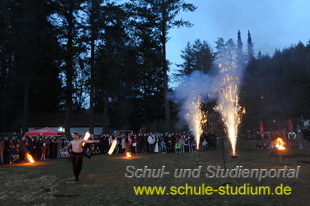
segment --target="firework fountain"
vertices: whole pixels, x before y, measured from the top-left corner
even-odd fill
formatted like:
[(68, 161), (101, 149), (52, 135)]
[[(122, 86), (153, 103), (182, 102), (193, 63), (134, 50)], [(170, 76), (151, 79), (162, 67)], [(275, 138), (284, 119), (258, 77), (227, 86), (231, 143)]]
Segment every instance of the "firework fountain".
[(173, 100), (177, 103), (181, 103), (180, 113), (180, 118), (185, 120), (189, 127), (193, 132), (195, 138), (196, 144), (196, 149), (199, 150), (200, 141), (200, 137), (203, 131), (202, 126), (207, 120), (206, 116), (201, 110), (201, 104), (205, 101), (206, 91), (208, 90), (210, 83), (210, 78), (202, 72), (195, 72), (189, 76), (183, 79), (184, 83), (179, 86), (175, 91), (173, 95)]
[(220, 39), (220, 43), (217, 48), (218, 50), (215, 62), (216, 66), (216, 72), (213, 72), (212, 76), (199, 71), (195, 71), (190, 75), (183, 78), (183, 82), (176, 89), (172, 97), (175, 102), (181, 104), (180, 112), (179, 113), (181, 117), (185, 118), (187, 125), (193, 130), (195, 137), (197, 146), (197, 150), (199, 150), (200, 137), (202, 133), (202, 125), (206, 122), (207, 118), (205, 114), (202, 113), (201, 108), (201, 104), (213, 99), (217, 99), (217, 105), (214, 109), (221, 114), (225, 127), (225, 130), (231, 144), (233, 158), (237, 156), (236, 147), (238, 132), (238, 127), (241, 121), (241, 117), (245, 112), (244, 108), (239, 106), (239, 88), (243, 72), (244, 66), (238, 64), (237, 57), (237, 51), (231, 39), (225, 45), (223, 39)]
[(196, 149), (199, 150), (200, 141), (200, 137), (203, 131), (202, 129), (202, 125), (207, 121), (206, 119), (206, 115), (203, 114), (201, 110), (201, 107), (200, 96), (196, 97), (195, 97), (188, 102), (187, 109), (186, 119), (189, 125), (192, 129), (195, 137), (196, 145)]
[(217, 110), (221, 113), (222, 117), (222, 119), (226, 128), (226, 132), (231, 143), (232, 151), (232, 156), (236, 156), (236, 147), (238, 131), (238, 127), (241, 121), (241, 117), (240, 113), (242, 113), (245, 111), (239, 106), (238, 101), (239, 101), (238, 92), (238, 78), (234, 78), (228, 75), (223, 79), (223, 85), (222, 83), (223, 88), (219, 91), (218, 105), (216, 106), (216, 110)]
[(241, 122), (241, 116), (245, 113), (245, 109), (239, 106), (239, 94), (240, 78), (242, 77), (243, 71), (242, 73), (243, 68), (237, 63), (237, 57), (236, 50), (233, 45), (228, 43), (219, 50), (217, 58), (218, 67), (220, 72), (219, 75), (219, 88), (217, 92), (218, 94), (216, 110), (220, 112), (223, 121), (226, 129), (226, 133), (230, 141), (232, 150), (232, 155), (233, 157), (237, 156), (236, 151), (236, 147), (238, 132), (238, 127)]

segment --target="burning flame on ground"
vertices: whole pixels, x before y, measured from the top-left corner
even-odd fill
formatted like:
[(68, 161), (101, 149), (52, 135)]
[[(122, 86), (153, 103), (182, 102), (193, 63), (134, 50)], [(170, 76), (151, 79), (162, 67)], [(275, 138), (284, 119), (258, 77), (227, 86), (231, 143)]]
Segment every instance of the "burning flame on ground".
[(35, 163), (35, 162), (32, 156), (28, 153), (27, 152), (26, 157), (30, 163)]
[(285, 150), (286, 149), (285, 146), (286, 143), (285, 142), (282, 138), (278, 137), (275, 141), (275, 143), (274, 143), (276, 148), (279, 150)]
[(202, 125), (207, 121), (206, 119), (206, 115), (203, 114), (201, 110), (201, 106), (200, 99), (199, 97), (192, 101), (191, 104), (187, 107), (191, 107), (186, 109), (190, 110), (189, 111), (186, 116), (186, 118), (189, 122), (190, 123), (190, 127), (193, 128), (196, 142), (196, 147), (199, 151), (200, 137), (203, 131), (202, 129)]
[(114, 151), (117, 143), (117, 141), (115, 138), (112, 142), (112, 143), (108, 152), (109, 155), (113, 154)]
[(130, 152), (126, 152), (126, 157), (131, 157), (131, 156)]
[(222, 119), (226, 127), (226, 131), (229, 139), (231, 143), (232, 151), (232, 156), (236, 155), (236, 146), (238, 130), (238, 127), (241, 122), (241, 118), (242, 114), (245, 114), (245, 109), (239, 106), (239, 98), (238, 93), (239, 89), (238, 86), (239, 78), (234, 78), (230, 76), (227, 74), (223, 80), (222, 84), (223, 88), (219, 91), (219, 95), (218, 104), (216, 108), (221, 114), (222, 115)]

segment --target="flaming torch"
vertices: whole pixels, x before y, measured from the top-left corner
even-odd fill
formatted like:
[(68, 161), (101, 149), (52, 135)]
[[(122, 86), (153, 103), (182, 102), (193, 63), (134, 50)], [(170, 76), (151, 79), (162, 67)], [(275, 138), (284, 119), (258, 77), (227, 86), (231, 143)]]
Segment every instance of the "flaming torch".
[(33, 160), (32, 154), (31, 156), (28, 152), (26, 155), (26, 157), (30, 163), (33, 163), (31, 164), (35, 163), (34, 158)]
[(117, 141), (115, 138), (112, 142), (112, 143), (108, 152), (109, 156), (110, 155), (114, 152), (117, 142)]
[[(83, 139), (86, 140), (88, 140), (90, 136), (90, 134), (88, 130), (85, 134)], [(82, 143), (82, 146), (86, 145), (84, 144), (86, 143)]]

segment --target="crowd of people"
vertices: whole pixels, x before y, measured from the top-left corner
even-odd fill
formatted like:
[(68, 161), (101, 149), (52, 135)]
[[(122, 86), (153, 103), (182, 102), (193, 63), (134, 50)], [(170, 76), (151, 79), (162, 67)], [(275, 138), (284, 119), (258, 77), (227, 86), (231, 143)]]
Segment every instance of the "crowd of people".
[(255, 147), (256, 150), (265, 149), (273, 149), (275, 146), (275, 142), (273, 141), (280, 137), (284, 142), (285, 146), (284, 144), (283, 146), (288, 149), (292, 149), (297, 148), (302, 149), (306, 147), (310, 146), (310, 134), (307, 129), (303, 132), (300, 130), (296, 131), (298, 132), (290, 131), (278, 130), (280, 131), (273, 131), (271, 134), (267, 133), (264, 135), (259, 135), (261, 136), (255, 139), (262, 139), (262, 141), (258, 141)]
[(41, 160), (45, 160), (55, 158), (60, 158), (61, 154), (60, 150), (69, 142), (63, 137), (50, 137), (46, 136), (30, 137), (24, 136), (20, 137), (14, 136), (10, 138), (5, 136), (4, 138), (0, 137), (0, 163), (6, 163), (11, 164), (26, 160), (25, 159), (25, 155), (28, 153), (32, 156), (35, 161)]
[[(153, 153), (163, 153), (161, 154), (170, 153), (177, 153), (192, 152), (196, 150), (196, 141), (194, 137), (191, 133), (173, 133), (169, 134), (167, 133), (163, 134), (157, 133), (141, 133), (137, 135), (130, 134), (125, 136), (125, 134), (118, 136), (114, 137), (109, 135), (102, 135), (100, 139), (100, 151), (105, 154), (109, 151), (110, 146), (115, 139), (116, 143), (116, 147), (114, 151), (115, 154), (122, 154), (126, 152), (134, 153), (138, 154)], [(202, 150), (216, 150), (217, 146), (217, 139), (215, 133), (205, 133), (201, 138), (200, 143)]]
[[(86, 155), (107, 154), (114, 139), (116, 142), (116, 147), (113, 153), (116, 154), (123, 154), (127, 152), (139, 154), (152, 153), (174, 153), (193, 152), (196, 148), (196, 141), (194, 137), (191, 133), (174, 134), (174, 133), (169, 134), (149, 133), (135, 135), (133, 134), (124, 134), (116, 136), (105, 134), (96, 137), (92, 135), (90, 139), (99, 140), (99, 143), (87, 144), (83, 147)], [(61, 149), (69, 144), (70, 140), (64, 137), (37, 136), (33, 137), (23, 136), (22, 137), (15, 136), (11, 137), (0, 137), (0, 163), (4, 163), (13, 164), (21, 161), (25, 161), (25, 156), (27, 153), (31, 154), (35, 161), (42, 160), (42, 161), (55, 158), (68, 157), (71, 150), (70, 148), (64, 151)], [(205, 133), (201, 139), (202, 150), (215, 150), (217, 146), (216, 137), (214, 133)]]
[[(91, 136), (91, 140), (98, 140), (99, 143), (85, 144), (84, 149), (85, 154), (89, 156), (97, 154), (107, 154), (113, 141), (116, 141), (116, 146), (113, 154), (123, 154), (127, 152), (136, 154), (157, 153), (165, 154), (168, 153), (184, 153), (193, 152), (196, 150), (197, 142), (193, 135), (189, 132), (185, 133), (149, 133), (129, 134), (122, 134), (117, 136), (113, 136), (108, 134), (103, 134), (100, 136)], [(65, 157), (69, 157), (71, 151), (70, 147), (64, 151), (62, 149), (68, 145), (70, 140), (64, 137), (57, 137), (44, 136), (30, 137), (24, 136), (20, 137), (14, 136), (10, 138), (8, 137), (0, 138), (0, 163), (6, 163), (10, 164), (25, 161), (25, 156), (27, 153), (31, 154), (36, 161), (41, 160), (43, 161), (49, 159)], [(287, 148), (302, 148), (310, 146), (310, 132), (306, 133), (299, 131), (297, 133), (293, 132), (274, 132), (270, 135), (259, 137), (268, 141), (260, 141), (256, 144), (255, 149), (273, 149), (273, 139), (279, 136), (284, 138), (284, 141), (287, 142)], [(199, 143), (200, 151), (216, 150), (218, 145), (221, 144), (221, 137), (212, 132), (206, 132), (201, 135)]]

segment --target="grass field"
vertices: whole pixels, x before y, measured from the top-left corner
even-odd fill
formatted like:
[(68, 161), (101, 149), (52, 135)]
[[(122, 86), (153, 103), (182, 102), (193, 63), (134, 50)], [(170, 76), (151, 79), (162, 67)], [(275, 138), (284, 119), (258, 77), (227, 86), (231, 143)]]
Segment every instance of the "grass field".
[[(32, 165), (28, 163), (7, 165), (0, 165), (0, 205), (246, 205), (309, 205), (310, 199), (310, 148), (283, 151), (283, 159), (275, 155), (268, 159), (272, 150), (264, 150), (258, 151), (242, 148), (238, 150), (239, 158), (233, 160), (226, 150), (225, 165), (229, 168), (233, 168), (237, 165), (250, 169), (255, 168), (259, 169), (266, 168), (282, 168), (286, 166), (293, 168), (300, 166), (300, 173), (298, 179), (270, 178), (259, 181), (254, 178), (208, 178), (204, 176), (207, 166), (211, 165), (224, 167), (222, 150), (199, 152), (199, 163), (202, 167), (202, 174), (200, 178), (173, 178), (174, 169), (191, 168), (196, 169), (196, 153), (168, 154), (153, 154), (133, 155), (130, 159), (120, 155), (97, 155), (90, 159), (84, 158), (83, 169), (78, 182), (73, 180), (72, 165), (64, 159), (51, 160), (42, 162), (38, 162)], [(292, 187), (292, 194), (288, 196), (269, 196), (265, 195), (255, 196), (236, 196), (226, 195), (222, 196), (217, 194), (207, 195), (163, 195), (135, 195), (133, 186), (182, 186), (187, 183), (193, 186), (199, 186), (203, 183), (207, 186), (217, 187), (226, 182), (234, 186), (242, 186), (245, 182), (253, 185), (274, 187), (283, 184)], [(167, 175), (162, 178), (125, 178), (126, 168), (129, 164), (139, 168), (146, 166), (153, 169), (165, 166), (167, 171), (171, 172), (171, 175)]]

